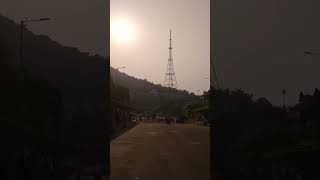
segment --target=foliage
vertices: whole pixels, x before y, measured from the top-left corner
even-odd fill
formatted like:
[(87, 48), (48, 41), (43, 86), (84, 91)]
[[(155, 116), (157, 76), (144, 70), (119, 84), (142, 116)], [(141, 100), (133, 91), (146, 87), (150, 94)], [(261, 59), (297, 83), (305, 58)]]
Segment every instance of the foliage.
[[(77, 48), (66, 47), (52, 40), (46, 36), (34, 34), (26, 28), (23, 30), (24, 36), (23, 61), (19, 62), (19, 44), (20, 30), (19, 25), (0, 15), (0, 74), (1, 84), (0, 88), (1, 104), (0, 115), (2, 148), (1, 152), (9, 152), (10, 155), (3, 153), (1, 158), (7, 155), (12, 158), (10, 152), (14, 153), (16, 152), (23, 153), (25, 147), (36, 147), (42, 149), (46, 149), (47, 153), (51, 152), (58, 148), (60, 152), (69, 146), (73, 151), (62, 157), (71, 161), (71, 158), (77, 159), (77, 162), (82, 162), (88, 159), (87, 155), (78, 155), (81, 151), (99, 157), (92, 159), (106, 161), (105, 154), (107, 146), (105, 146), (106, 130), (108, 127), (108, 101), (109, 95), (108, 80), (109, 74), (106, 67), (108, 63), (109, 59), (99, 56), (90, 56), (86, 53), (80, 52)], [(23, 72), (20, 67), (24, 67)]]
[[(171, 88), (164, 87), (159, 84), (155, 84), (144, 79), (138, 79), (121, 72), (117, 72), (117, 81), (118, 85), (126, 87), (129, 89), (130, 96), (130, 100), (135, 108), (145, 112), (146, 110), (151, 111), (159, 107), (172, 101), (181, 101), (181, 102), (189, 100), (193, 100), (196, 96), (192, 93), (190, 93), (185, 90), (179, 90)], [(111, 67), (110, 70), (111, 79), (114, 79), (115, 77), (116, 70)], [(152, 91), (156, 91), (157, 95), (151, 93)]]

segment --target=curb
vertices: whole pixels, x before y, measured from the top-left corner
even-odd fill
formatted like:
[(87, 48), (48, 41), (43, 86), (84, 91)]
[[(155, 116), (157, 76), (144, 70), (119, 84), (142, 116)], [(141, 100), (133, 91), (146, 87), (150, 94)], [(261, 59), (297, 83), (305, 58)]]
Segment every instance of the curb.
[(110, 142), (117, 138), (126, 132), (135, 127), (140, 123), (131, 123), (133, 124), (129, 125), (129, 127), (125, 128), (114, 134), (110, 136)]

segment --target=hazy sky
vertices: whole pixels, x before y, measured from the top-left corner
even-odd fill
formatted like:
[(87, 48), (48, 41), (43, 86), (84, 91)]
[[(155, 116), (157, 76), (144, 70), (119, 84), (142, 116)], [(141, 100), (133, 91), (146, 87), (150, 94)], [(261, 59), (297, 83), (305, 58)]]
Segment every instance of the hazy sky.
[[(202, 92), (209, 89), (209, 80), (210, 70), (210, 0), (110, 0), (111, 30), (118, 23), (124, 21), (129, 25), (120, 26), (120, 31), (126, 34), (128, 29), (131, 33), (131, 40), (123, 40), (124, 36), (116, 37), (111, 32), (111, 47), (110, 51), (111, 57), (111, 66), (116, 67), (120, 67), (124, 66), (127, 68), (119, 70), (135, 77), (148, 80), (161, 85), (164, 81), (169, 53), (168, 51), (169, 41), (169, 30), (172, 29), (173, 47), (173, 61), (179, 89), (185, 89), (197, 93), (199, 89)], [(115, 29), (119, 32), (119, 27)]]
[(282, 98), (281, 91), (284, 87), (287, 91), (287, 102), (292, 104), (297, 102), (299, 90), (308, 93), (313, 93), (314, 89), (320, 85), (320, 56), (304, 56), (303, 52), (309, 49), (320, 48), (320, 25), (319, 21), (320, 13), (320, 0), (244, 0), (215, 0), (212, 6), (213, 19), (212, 20), (214, 34), (213, 37), (213, 53), (217, 71), (223, 83), (223, 87), (238, 88), (242, 88), (253, 93), (258, 97), (266, 97), (271, 100), (274, 104), (281, 104)]
[(109, 24), (108, 12), (109, 0), (0, 0), (0, 13), (12, 20), (19, 22), (23, 18), (37, 18), (48, 17), (52, 19), (50, 22), (40, 22), (29, 24), (28, 28), (37, 34), (43, 34), (47, 35), (52, 39), (66, 46), (76, 47), (85, 52), (98, 53), (104, 56), (109, 53), (105, 50), (109, 49), (109, 42), (108, 38), (109, 30), (108, 24)]
[[(135, 26), (134, 40), (129, 43), (117, 43), (111, 42), (111, 65), (115, 67), (122, 66), (128, 67), (122, 71), (139, 78), (147, 79), (155, 83), (163, 83), (168, 56), (169, 34), (170, 27), (173, 32), (173, 56), (177, 80), (180, 88), (195, 92), (199, 89), (200, 91), (207, 90), (209, 86), (209, 81), (203, 78), (209, 77), (209, 73), (210, 11), (209, 0), (112, 0), (110, 4), (112, 19), (120, 20), (126, 20)], [(44, 34), (66, 46), (78, 47), (81, 51), (106, 55), (106, 50), (110, 46), (106, 36), (109, 34), (107, 12), (108, 1), (94, 0), (30, 0), (26, 1), (16, 0), (1, 0), (0, 5), (0, 13), (17, 22), (26, 17), (31, 18), (49, 17), (53, 19), (49, 22), (34, 23), (27, 26), (28, 28), (37, 34)]]
[[(281, 92), (283, 88), (287, 89), (287, 103), (296, 103), (299, 91), (310, 93), (320, 85), (320, 56), (304, 56), (303, 52), (309, 49), (320, 48), (320, 23), (318, 23), (320, 15), (320, 0), (240, 0), (216, 0), (211, 3), (211, 9), (214, 16), (211, 20), (213, 27), (213, 44), (212, 49), (218, 75), (224, 88), (242, 88), (253, 93), (258, 97), (265, 96), (276, 104), (281, 104)], [(209, 20), (209, 0), (111, 0), (111, 14), (114, 19), (127, 19), (135, 28), (135, 36), (127, 43), (111, 42), (111, 65), (116, 67), (127, 66), (122, 71), (134, 76), (147, 79), (157, 83), (163, 83), (168, 55), (168, 44), (169, 28), (173, 30), (173, 57), (177, 78), (180, 88), (197, 91), (198, 87), (202, 90), (208, 88), (208, 82), (204, 78), (209, 76)], [(77, 47), (84, 51), (105, 54), (109, 46), (107, 38), (109, 34), (107, 12), (108, 1), (94, 0), (0, 0), (0, 13), (16, 21), (24, 17), (51, 17), (53, 21), (47, 22), (30, 24), (28, 27), (37, 34), (45, 34), (65, 45)]]

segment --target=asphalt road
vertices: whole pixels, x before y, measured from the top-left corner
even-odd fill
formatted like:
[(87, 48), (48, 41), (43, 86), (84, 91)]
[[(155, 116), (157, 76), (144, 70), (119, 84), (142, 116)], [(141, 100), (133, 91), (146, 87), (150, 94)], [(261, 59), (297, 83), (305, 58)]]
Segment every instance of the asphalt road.
[(114, 140), (111, 143), (110, 161), (111, 165), (111, 180), (209, 180), (210, 172), (210, 132), (209, 127), (191, 124), (175, 124), (153, 123), (141, 123), (135, 127)]

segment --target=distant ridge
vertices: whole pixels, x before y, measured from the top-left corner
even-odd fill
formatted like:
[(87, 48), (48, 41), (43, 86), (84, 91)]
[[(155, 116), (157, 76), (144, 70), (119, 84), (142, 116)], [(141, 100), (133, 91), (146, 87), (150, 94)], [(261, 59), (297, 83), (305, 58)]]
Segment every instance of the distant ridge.
[[(165, 87), (160, 84), (154, 84), (154, 83), (149, 81), (146, 79), (140, 79), (129, 75), (125, 73), (119, 72), (118, 72), (117, 76), (118, 82), (117, 82), (119, 85), (128, 87), (131, 91), (144, 92), (148, 92), (152, 90), (153, 89), (155, 89), (160, 92), (166, 92), (182, 94), (189, 95), (195, 95), (185, 90), (181, 90)], [(115, 76), (115, 71), (116, 71), (112, 66), (110, 69), (111, 78), (114, 78)]]
[[(173, 101), (179, 101), (179, 103), (190, 100), (196, 97), (196, 95), (185, 90), (179, 90), (171, 88), (165, 87), (159, 84), (155, 84), (145, 79), (139, 79), (118, 71), (117, 76), (117, 84), (128, 88), (130, 92), (130, 96), (131, 102), (135, 107), (141, 110), (152, 110), (169, 103)], [(111, 67), (110, 70), (111, 79), (115, 80), (115, 76), (116, 70)]]

